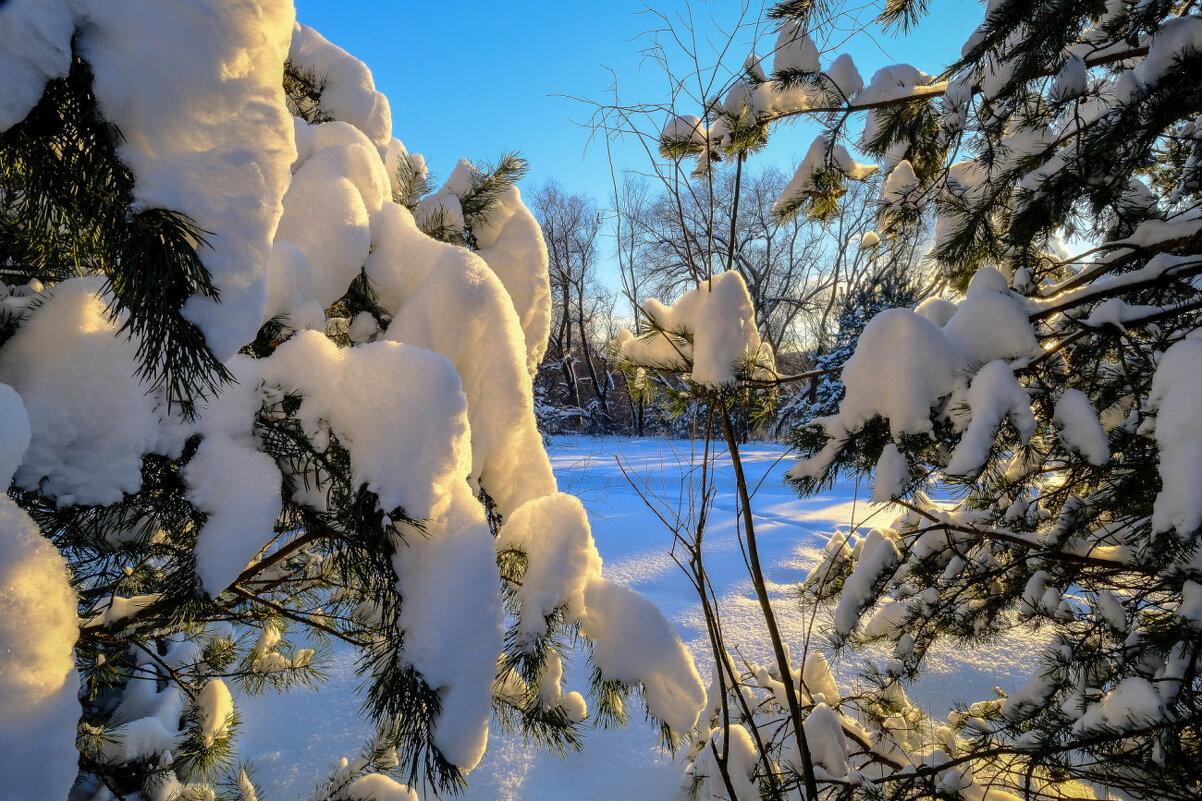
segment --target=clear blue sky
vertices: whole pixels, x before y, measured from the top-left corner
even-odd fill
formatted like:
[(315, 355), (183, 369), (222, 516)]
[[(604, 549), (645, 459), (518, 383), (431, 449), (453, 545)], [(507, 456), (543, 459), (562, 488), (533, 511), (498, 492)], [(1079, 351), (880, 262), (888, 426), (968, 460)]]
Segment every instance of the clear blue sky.
[[(643, 32), (662, 26), (641, 1), (468, 0), (410, 3), (393, 0), (297, 0), (298, 18), (367, 63), (392, 106), (395, 134), (413, 151), (422, 153), (437, 176), (445, 178), (459, 157), (488, 161), (507, 150), (519, 150), (531, 164), (527, 191), (553, 176), (569, 191), (590, 194), (604, 206), (611, 185), (604, 143), (588, 144), (590, 131), (576, 123), (588, 121), (593, 108), (566, 96), (609, 102), (612, 69), (619, 79), (623, 102), (663, 103), (668, 95), (662, 69), (641, 59), (640, 52), (650, 41)], [(959, 54), (959, 47), (984, 14), (976, 0), (931, 0), (932, 12), (909, 37), (859, 36), (824, 56), (825, 64), (841, 51), (851, 53), (866, 81), (881, 66), (904, 61), (934, 74)], [(813, 136), (802, 127), (777, 132), (768, 153), (758, 160), (786, 168), (805, 152)], [(712, 18), (730, 24), (740, 5), (734, 0), (696, 0), (692, 5), (698, 29), (713, 33)], [(618, 167), (646, 169), (646, 155), (631, 142), (617, 152)], [(654, 6), (663, 13), (676, 16), (685, 7), (682, 0), (663, 0)], [(749, 50), (746, 44), (734, 47), (727, 63), (737, 69)], [(771, 37), (764, 38), (760, 52), (771, 50)], [(748, 28), (740, 38), (745, 43), (752, 33)]]

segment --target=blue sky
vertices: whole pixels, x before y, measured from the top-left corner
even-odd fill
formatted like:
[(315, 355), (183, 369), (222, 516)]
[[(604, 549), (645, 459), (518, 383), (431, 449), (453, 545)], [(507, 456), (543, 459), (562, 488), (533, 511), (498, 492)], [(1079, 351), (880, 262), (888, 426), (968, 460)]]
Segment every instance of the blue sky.
[[(519, 150), (530, 162), (527, 191), (553, 176), (569, 191), (591, 195), (604, 205), (611, 184), (604, 142), (589, 143), (591, 106), (572, 97), (609, 103), (611, 82), (616, 74), (625, 103), (662, 103), (669, 96), (663, 70), (639, 55), (652, 40), (643, 33), (662, 24), (641, 1), (613, 0), (606, 2), (511, 0), (406, 3), (387, 0), (298, 0), (298, 18), (366, 62), (392, 105), (395, 133), (411, 150), (422, 153), (437, 176), (445, 177), (459, 157), (488, 161), (507, 150)], [(866, 80), (881, 66), (905, 61), (934, 74), (957, 55), (961, 44), (982, 16), (982, 6), (974, 0), (931, 0), (932, 14), (907, 38), (858, 36), (824, 56), (824, 64), (841, 52), (851, 53)], [(786, 168), (806, 151), (813, 136), (802, 125), (777, 132), (768, 151), (757, 160)], [(698, 28), (711, 43), (720, 40), (712, 21), (730, 26), (740, 6), (735, 0), (698, 0), (691, 5)], [(615, 150), (619, 168), (646, 170), (646, 154), (631, 141)], [(738, 68), (749, 49), (750, 27), (744, 30), (727, 61)], [(673, 17), (686, 7), (681, 0), (665, 0), (655, 8)], [(770, 38), (764, 38), (761, 53), (771, 49)]]

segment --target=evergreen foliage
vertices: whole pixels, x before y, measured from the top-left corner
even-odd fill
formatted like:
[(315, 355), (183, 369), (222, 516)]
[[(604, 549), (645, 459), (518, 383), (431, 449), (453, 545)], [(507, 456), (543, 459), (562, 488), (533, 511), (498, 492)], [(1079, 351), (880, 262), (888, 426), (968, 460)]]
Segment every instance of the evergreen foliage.
[(883, 309), (909, 307), (918, 301), (917, 290), (909, 278), (896, 269), (887, 269), (871, 277), (868, 281), (846, 297), (837, 317), (837, 329), (832, 346), (815, 360), (814, 371), (824, 373), (818, 380), (809, 414), (814, 417), (826, 416), (836, 413), (844, 395), (844, 387), (837, 373), (854, 351), (856, 343), (868, 322)]
[[(163, 209), (133, 209), (133, 176), (115, 154), (122, 134), (99, 115), (88, 65), (76, 55), (67, 76), (49, 82), (41, 100), (23, 121), (0, 133), (0, 270), (6, 284), (53, 284), (75, 275), (101, 273), (107, 278), (106, 289), (124, 332), (139, 344), (140, 372), (155, 390), (162, 389), (170, 403), (190, 412), (195, 402), (211, 394), (230, 378), (227, 371), (208, 349), (198, 328), (181, 316), (180, 309), (192, 294), (215, 298), (218, 294), (197, 254), (208, 236), (183, 214)], [(0, 320), (0, 340), (9, 337), (15, 326), (15, 317)]]
[[(799, 715), (783, 699), (784, 668), (745, 667), (741, 687), (727, 690), (729, 714), (712, 718), (715, 735), (694, 745), (694, 791), (732, 799), (734, 773), (733, 728), (747, 734), (760, 796), (782, 799), (797, 786), (829, 799), (1059, 799), (1097, 797), (1188, 799), (1202, 794), (1199, 568), (1202, 548), (1197, 401), (1202, 310), (1197, 162), (1198, 81), (1202, 74), (1202, 22), (1191, 2), (1112, 3), (1065, 0), (998, 0), (945, 74), (828, 107), (817, 97), (786, 107), (761, 102), (757, 117), (763, 124), (817, 111), (832, 143), (860, 113), (868, 117), (858, 147), (884, 164), (878, 231), (885, 252), (934, 228), (930, 257), (957, 293), (861, 322), (854, 308), (841, 321), (848, 332), (863, 328), (827, 358), (844, 364), (842, 398), (831, 383), (822, 410), (831, 416), (796, 429), (793, 440), (803, 458), (789, 475), (801, 494), (820, 492), (841, 476), (874, 476), (874, 500), (894, 500), (905, 512), (887, 528), (833, 534), (823, 558), (800, 589), (804, 606), (825, 619), (832, 651), (882, 643), (890, 655), (852, 691), (806, 661)], [(1040, 642), (1025, 685), (952, 711), (944, 721), (909, 703), (903, 687), (923, 674), (938, 647), (973, 648), (1010, 634)], [(778, 3), (768, 16), (816, 34), (830, 3)], [(901, 0), (883, 4), (875, 22), (901, 31), (923, 23), (927, 2)], [(838, 200), (838, 186), (797, 180), (811, 195), (783, 195), (777, 209), (787, 214)], [(790, 730), (811, 730), (809, 760), (796, 752)]]
[[(454, 224), (426, 215), (426, 234), (474, 251), (485, 228), (497, 254), (486, 259), (429, 239), (413, 223), (432, 196), (424, 161), (389, 136), (386, 108), (363, 65), (294, 21), (288, 3), (266, 7), (212, 5), (214, 25), (197, 36), (247, 38), (206, 42), (214, 52), (240, 52), (248, 75), (269, 67), (285, 92), (254, 98), (265, 130), (276, 120), (308, 136), (313, 154), (292, 152), (295, 199), (285, 181), (267, 208), (248, 209), (239, 195), (235, 212), (276, 216), (265, 236), (291, 263), (251, 265), (288, 282), (303, 320), (279, 312), (227, 363), (220, 362), (181, 311), (191, 297), (221, 300), (202, 256), (213, 236), (183, 214), (135, 201), (136, 175), (122, 160), (123, 133), (103, 116), (96, 95), (102, 64), (75, 53), (66, 76), (46, 81), (41, 99), (23, 120), (0, 131), (0, 364), (6, 429), (0, 443), (6, 480), (20, 469), (0, 506), (0, 546), (44, 554), (78, 613), (78, 639), (41, 646), (35, 619), (29, 640), (0, 641), (0, 699), (9, 702), (10, 670), (36, 672), (37, 660), (57, 646), (75, 662), (65, 676), (33, 676), (48, 685), (61, 678), (58, 716), (0, 715), (0, 735), (44, 724), (79, 756), (72, 799), (271, 799), (236, 756), (240, 722), (234, 696), (318, 685), (325, 678), (334, 645), (357, 655), (364, 713), (378, 729), (359, 757), (336, 766), (313, 800), (363, 798), (364, 787), (409, 785), (435, 795), (459, 791), (483, 752), (489, 717), (532, 744), (559, 753), (579, 748), (587, 725), (623, 722), (642, 681), (625, 666), (620, 681), (588, 641), (659, 616), (640, 598), (640, 621), (595, 612), (600, 634), (584, 633), (585, 592), (611, 592), (578, 500), (558, 493), (529, 408), (528, 360), (541, 356), (539, 283), (547, 284), (540, 230), (513, 188), (526, 163), (514, 153), (483, 169), (462, 161), (456, 175)], [(75, 369), (73, 344), (87, 339), (107, 355), (84, 369), (79, 390), (135, 387), (141, 418), (110, 421), (71, 408), (39, 427), (23, 384), (44, 354), (28, 355), (31, 341)], [(533, 529), (552, 528), (571, 548), (576, 572), (550, 589), (571, 596), (546, 614), (538, 637), (524, 590), (543, 582), (555, 547), (531, 538), (494, 553), (507, 521), (530, 506)], [(271, 236), (292, 202), (304, 220), (320, 226), (337, 217), (324, 233), (362, 247), (360, 268), (337, 273), (343, 254)], [(336, 364), (382, 365), (385, 374), (342, 374), (351, 415), (316, 397), (329, 376), (309, 363), (291, 371), (282, 357), (306, 344)], [(686, 651), (669, 633), (669, 663), (646, 664), (658, 691), (702, 693)], [(438, 398), (446, 409), (396, 412), (394, 397), (359, 400), (387, 379), (392, 397), (409, 389), (394, 375), (407, 369), (443, 384), (403, 395), (417, 405)], [(372, 480), (366, 466), (382, 452), (348, 417), (389, 414), (373, 434), (413, 433), (384, 454), (391, 468)], [(593, 715), (579, 693), (562, 693), (565, 663), (578, 648), (591, 676)], [(647, 716), (676, 744), (690, 711), (666, 707), (647, 690)], [(432, 499), (423, 513), (387, 500), (411, 491), (388, 484), (407, 466)], [(61, 774), (33, 787), (34, 765), (10, 789), (24, 799), (50, 799), (72, 782)], [(293, 31), (292, 49), (331, 67), (329, 76), (263, 44)], [(114, 490), (98, 473), (132, 452), (134, 478)], [(436, 308), (400, 313), (429, 270)], [(401, 574), (441, 568), (444, 584), (416, 590)], [(474, 340), (438, 316), (452, 311), (479, 318)], [(401, 320), (427, 349), (381, 340)], [(299, 181), (312, 156), (328, 197)], [(223, 74), (189, 76), (193, 85), (242, 86)], [(491, 458), (472, 452), (489, 425), (496, 428)], [(345, 275), (345, 288), (314, 290), (314, 276)], [(446, 654), (426, 655), (441, 618)], [(94, 474), (55, 476), (78, 460)], [(76, 319), (64, 319), (63, 299), (79, 299)], [(168, 51), (152, 50), (167, 68), (183, 72)], [(377, 255), (385, 247), (403, 251), (381, 267)], [(32, 447), (49, 467), (28, 468)], [(377, 118), (339, 119), (367, 107)], [(60, 452), (45, 453), (54, 436), (67, 441)], [(0, 562), (6, 582), (22, 566)], [(109, 451), (88, 462), (98, 439)], [(251, 143), (227, 159), (246, 161)], [(467, 610), (458, 595), (482, 602)]]

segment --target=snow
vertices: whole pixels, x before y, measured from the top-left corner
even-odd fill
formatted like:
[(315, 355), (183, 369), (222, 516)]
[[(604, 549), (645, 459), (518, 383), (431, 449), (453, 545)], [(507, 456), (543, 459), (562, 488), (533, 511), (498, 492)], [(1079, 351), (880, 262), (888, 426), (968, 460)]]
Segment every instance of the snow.
[[(713, 277), (697, 288), (684, 293), (676, 302), (667, 306), (652, 298), (642, 304), (643, 311), (659, 330), (643, 338), (636, 338), (625, 328), (616, 341), (624, 356), (639, 366), (668, 366), (691, 371), (693, 380), (707, 386), (719, 386), (732, 383), (742, 362), (754, 362), (758, 368), (771, 368), (772, 355), (760, 338), (749, 294), (743, 277), (737, 271), (728, 271)], [(692, 338), (691, 343), (681, 337)]]
[(601, 558), (597, 552), (584, 508), (575, 496), (559, 493), (528, 501), (514, 512), (497, 536), (495, 544), (498, 554), (510, 549), (527, 553), (528, 567), (522, 583), (517, 592), (522, 601), (520, 633), (531, 643), (546, 633), (545, 617), (561, 606), (565, 607), (567, 620), (575, 620), (585, 608), (584, 594), (587, 583), (601, 576)]
[(347, 123), (331, 122), (311, 127), (312, 153), (297, 162), (294, 176), (283, 198), (283, 213), (277, 230), (269, 266), (268, 301), (265, 319), (287, 313), (293, 326), (298, 328), (304, 305), (314, 301), (323, 309), (341, 297), (367, 260), (371, 245), (370, 215), (380, 209), (391, 191), (383, 164), (364, 135)]
[(140, 759), (148, 759), (159, 753), (176, 748), (183, 737), (173, 726), (169, 728), (158, 717), (143, 717), (118, 726), (113, 730), (111, 739), (102, 745), (100, 757), (102, 761), (111, 764), (122, 764)]
[(717, 730), (712, 733), (707, 743), (686, 770), (686, 776), (700, 781), (697, 798), (709, 801), (728, 797), (716, 756), (721, 755), (727, 759), (727, 773), (737, 798), (755, 798), (760, 795), (753, 778), (759, 758), (751, 735), (745, 727), (737, 723), (731, 725), (727, 733)]
[[(618, 453), (641, 487), (653, 489), (675, 507), (677, 491), (700, 464), (700, 444), (659, 440), (608, 440), (553, 438), (549, 445), (560, 485), (583, 500), (610, 581), (643, 594), (665, 612), (706, 681), (712, 673), (712, 659), (696, 594), (669, 554), (672, 537), (624, 478), (613, 456)], [(635, 712), (626, 730), (585, 729), (585, 751), (561, 758), (535, 750), (522, 737), (491, 727), (487, 754), (469, 777), (465, 801), (607, 801), (638, 786), (641, 799), (676, 799), (685, 765), (683, 754), (673, 758), (658, 748), (658, 733)], [(255, 763), (257, 781), (276, 796), (303, 796), (337, 758), (356, 753), (373, 730), (357, 713), (355, 662), (349, 651), (336, 651), (330, 684), (318, 691), (300, 690), (239, 700), (241, 719), (239, 758)], [(788, 453), (779, 445), (754, 443), (743, 450), (744, 466), (756, 491), (754, 511), (771, 598), (787, 642), (800, 654), (809, 622), (796, 603), (795, 586), (820, 559), (832, 526), (843, 527), (831, 542), (842, 540), (849, 522), (869, 525), (891, 519), (890, 507), (868, 503), (852, 484), (841, 484), (825, 495), (800, 500), (780, 479)], [(731, 463), (720, 448), (715, 466), (719, 485), (707, 533), (709, 575), (723, 609), (726, 639), (752, 662), (770, 662), (772, 657), (753, 590), (739, 555), (734, 513), (736, 504)], [(979, 650), (945, 647), (931, 653), (929, 673), (910, 693), (914, 700), (941, 716), (954, 700), (985, 698), (998, 681), (1008, 690), (1025, 680), (1035, 642), (1020, 635)], [(829, 664), (814, 643), (806, 656), (803, 677), (812, 695), (822, 694), (829, 706), (839, 695), (836, 678), (851, 691), (862, 662), (845, 658)], [(584, 652), (576, 651), (564, 662), (564, 691), (584, 690), (587, 671)], [(318, 731), (310, 725), (315, 718), (323, 722)]]
[(586, 612), (581, 617), (581, 632), (595, 642), (592, 658), (604, 677), (634, 684), (640, 683), (648, 712), (677, 733), (687, 732), (695, 724), (706, 699), (705, 688), (694, 667), (692, 655), (673, 633), (669, 623), (661, 616), (653, 603), (628, 588), (602, 578), (590, 580), (585, 590)]
[(1121, 330), (1125, 330), (1126, 323), (1145, 315), (1160, 311), (1159, 307), (1128, 304), (1119, 298), (1109, 298), (1091, 309), (1087, 317), (1080, 322), (1087, 327), (1100, 328), (1106, 326), (1113, 326)]
[(71, 63), (71, 40), (74, 30), (74, 21), (69, 0), (8, 0), (0, 14), (0, 40), (6, 44), (0, 51), (0, 75), (4, 75), (4, 92), (0, 94), (0, 133), (23, 120), (41, 97), (47, 81), (66, 76)]
[(871, 499), (875, 503), (887, 503), (895, 497), (903, 495), (909, 480), (909, 465), (905, 456), (901, 454), (894, 443), (890, 442), (883, 449), (874, 473), (874, 479)]
[(881, 190), (881, 202), (889, 204), (896, 204), (905, 202), (909, 194), (918, 188), (920, 184), (911, 164), (908, 160), (902, 159), (890, 172)]
[(1166, 717), (1162, 699), (1155, 686), (1144, 677), (1130, 676), (1123, 679), (1098, 702), (1089, 705), (1083, 714), (1073, 725), (1073, 733), (1086, 732), (1097, 729), (1114, 730), (1137, 729), (1158, 723)]
[[(121, 322), (109, 320), (105, 299), (99, 293), (103, 280), (93, 277), (66, 280), (42, 295), (42, 302), (0, 352), (0, 381), (11, 385), (23, 398), (33, 436), (15, 479), (20, 487), (40, 490), (61, 504), (107, 504), (119, 501), (125, 492), (134, 492), (141, 486), (141, 455), (164, 449), (157, 402), (131, 373), (138, 362), (135, 344), (116, 334)], [(113, 365), (129, 365), (129, 372), (113, 369)]]
[[(926, 85), (931, 76), (908, 64), (895, 64), (878, 69), (873, 75), (867, 87), (862, 90), (856, 99), (857, 106), (885, 102), (921, 93), (919, 88)], [(938, 84), (931, 87), (930, 91), (942, 90), (943, 84)]]
[(531, 376), (535, 374), (546, 350), (551, 326), (551, 303), (546, 244), (540, 227), (529, 209), (522, 203), (519, 188), (510, 185), (498, 198), (485, 223), (474, 228), (479, 254), (498, 277), (512, 300), (525, 336), (527, 368)]
[[(206, 438), (183, 472), (189, 498), (208, 518), (198, 534), (195, 550), (196, 567), (202, 586), (212, 597), (230, 586), (266, 542), (282, 508), (280, 475), (273, 460), (265, 454), (220, 433), (216, 433)], [(258, 536), (248, 536), (248, 532), (258, 532)]]
[(813, 40), (806, 32), (798, 20), (786, 20), (779, 31), (773, 53), (773, 72), (794, 71), (809, 73), (815, 73), (820, 71), (819, 52)]
[(207, 748), (226, 736), (234, 714), (234, 702), (229, 690), (224, 681), (217, 679), (209, 680), (198, 694), (195, 703), (199, 716), (200, 735)]
[(1106, 434), (1098, 417), (1090, 404), (1088, 396), (1079, 390), (1070, 388), (1065, 391), (1056, 403), (1052, 422), (1060, 429), (1060, 439), (1066, 449), (1078, 453), (1094, 466), (1101, 466), (1110, 461), (1110, 447)]
[(309, 27), (297, 23), (292, 27), (288, 55), (295, 66), (325, 79), (321, 94), (321, 106), (336, 119), (355, 126), (384, 154), (392, 141), (392, 121), (388, 99), (376, 90), (372, 74), (365, 64)]
[(341, 794), (347, 801), (419, 801), (418, 795), (411, 789), (381, 774), (371, 774), (361, 777), (349, 784)]
[(303, 396), (299, 416), (308, 432), (316, 432), (325, 422), (350, 452), (352, 480), (378, 495), (381, 508), (389, 511), (401, 506), (412, 519), (432, 518), (441, 514), (468, 473), (466, 404), (457, 373), (445, 358), (426, 350), (385, 340), (351, 348), (340, 348), (319, 332), (303, 332), (279, 347), (269, 359), (260, 360), (263, 381)]
[(978, 473), (987, 459), (1001, 423), (1008, 418), (1019, 433), (1021, 441), (1025, 444), (1035, 432), (1036, 424), (1031, 408), (1030, 400), (1005, 361), (995, 360), (982, 367), (974, 377), (965, 398), (971, 419), (946, 468), (949, 475), (969, 476)]
[(403, 660), (420, 672), (425, 683), (440, 694), (440, 709), (430, 740), (446, 760), (468, 772), (479, 763), (487, 743), (492, 681), (502, 646), (501, 601), (492, 537), (481, 508), (464, 479), (465, 473), (458, 473), (443, 512), (428, 523), (425, 532), (408, 531), (391, 562), (397, 575), (397, 588), (404, 599), (397, 624), (404, 633)]
[(1196, 332), (1176, 343), (1163, 354), (1155, 372), (1149, 398), (1153, 409), (1157, 411), (1155, 435), (1160, 457), (1159, 470), (1162, 486), (1154, 502), (1152, 519), (1153, 531), (1161, 532), (1175, 529), (1180, 536), (1187, 537), (1202, 525), (1202, 422), (1197, 413), (1198, 398), (1202, 396), (1202, 337)]
[(398, 235), (395, 254), (408, 262), (397, 266), (398, 273), (410, 264), (425, 263), (427, 271), (394, 313), (394, 320), (384, 338), (431, 350), (448, 358), (460, 376), (467, 401), (471, 438), (471, 474), (494, 500), (502, 515), (508, 515), (527, 500), (553, 493), (556, 488), (533, 416), (533, 396), (526, 365), (525, 339), (516, 310), (499, 279), (482, 259), (464, 250), (436, 242), (420, 234), (407, 211), (399, 210), (393, 218)]
[(864, 82), (850, 54), (840, 54), (825, 72), (826, 77), (831, 81), (845, 99), (852, 100), (864, 88)]
[(1190, 53), (1197, 54), (1202, 52), (1202, 20), (1194, 16), (1182, 16), (1163, 21), (1152, 37), (1147, 56), (1133, 69), (1134, 75), (1142, 84), (1153, 85), (1177, 66), (1183, 57)]
[(214, 595), (227, 587), (273, 535), (275, 521), (281, 510), (280, 475), (271, 458), (257, 449), (249, 428), (261, 404), (294, 391), (303, 397), (298, 416), (310, 438), (327, 437), (331, 429), (350, 453), (353, 480), (378, 495), (383, 510), (402, 508), (411, 519), (437, 517), (448, 503), (455, 487), (468, 473), (466, 405), (457, 373), (444, 358), (425, 350), (382, 341), (342, 350), (321, 333), (307, 330), (280, 346), (270, 358), (256, 361), (240, 357), (231, 364), (240, 383), (209, 405), (200, 429), (206, 437), (184, 473), (191, 500), (209, 516), (196, 544), (197, 568), (205, 590)]
[(825, 703), (818, 703), (803, 723), (803, 728), (815, 767), (821, 767), (832, 779), (845, 779), (849, 776), (848, 757), (848, 741), (843, 735), (840, 717)]
[(965, 299), (958, 305), (956, 312), (943, 327), (944, 331), (958, 346), (968, 365), (979, 365), (994, 360), (1038, 355), (1041, 351), (1021, 300), (1007, 290), (1005, 280), (995, 268), (984, 268), (975, 275), (968, 288)]
[[(95, 92), (102, 114), (122, 131), (119, 155), (135, 176), (135, 208), (165, 208), (185, 213), (204, 231), (217, 232), (198, 253), (220, 294), (220, 302), (193, 295), (183, 313), (203, 330), (208, 346), (223, 361), (252, 339), (263, 319), (266, 298), (267, 260), (295, 154), (292, 120), (285, 107), (279, 67), (287, 54), (295, 18), (292, 4), (283, 0), (219, 5), (201, 0), (165, 4), (154, 0), (80, 0), (76, 3), (79, 51), (93, 68)], [(153, 82), (130, 80), (134, 76), (153, 75)]]
[(1048, 677), (1037, 671), (1019, 688), (1015, 691), (1010, 693), (1002, 707), (1002, 715), (1012, 721), (1024, 720), (1034, 715), (1052, 696), (1055, 691), (1055, 686)]
[(708, 139), (708, 128), (700, 118), (695, 115), (673, 115), (664, 125), (660, 137), (662, 141), (671, 142), (678, 142), (682, 140), (693, 144), (704, 145)]
[(4, 423), (0, 430), (0, 481), (10, 482), (21, 462), (30, 444), (32, 435), (29, 418), (22, 399), (12, 387), (6, 384), (0, 384), (0, 418)]
[(862, 614), (872, 603), (872, 590), (877, 583), (897, 567), (901, 559), (895, 540), (895, 535), (890, 531), (874, 528), (856, 543), (856, 567), (850, 576), (846, 579), (834, 612), (833, 635), (845, 640), (859, 625)]
[[(75, 778), (78, 755), (75, 748), (76, 725), (81, 712), (76, 695), (79, 683), (72, 652), (79, 633), (75, 594), (69, 583), (65, 560), (48, 540), (44, 539), (34, 521), (6, 496), (0, 498), (0, 609), (0, 653), (3, 657), (0, 685), (0, 773), (9, 787), (19, 788), (27, 801), (57, 801), (67, 796)], [(3, 467), (10, 466), (22, 440), (27, 440), (28, 420), (9, 387), (0, 390), (0, 404), (5, 420)], [(10, 472), (0, 476), (7, 484)]]
[(914, 311), (937, 326), (942, 327), (953, 317), (959, 304), (946, 299), (935, 297), (929, 297), (918, 304)]
[(888, 418), (893, 438), (908, 433), (926, 433), (932, 431), (931, 408), (956, 387), (955, 372), (962, 366), (963, 358), (955, 344), (935, 325), (915, 312), (903, 308), (882, 311), (867, 324), (853, 354), (844, 367), (842, 377), (847, 393), (840, 407), (839, 418), (841, 425), (848, 430), (856, 429), (877, 415)]
[(782, 191), (773, 208), (774, 213), (778, 213), (792, 201), (801, 196), (816, 190), (815, 176), (822, 171), (833, 168), (846, 177), (855, 180), (863, 180), (876, 172), (878, 168), (874, 165), (861, 164), (855, 161), (844, 146), (833, 142), (827, 136), (818, 136), (812, 143), (805, 157), (798, 166), (791, 180)]

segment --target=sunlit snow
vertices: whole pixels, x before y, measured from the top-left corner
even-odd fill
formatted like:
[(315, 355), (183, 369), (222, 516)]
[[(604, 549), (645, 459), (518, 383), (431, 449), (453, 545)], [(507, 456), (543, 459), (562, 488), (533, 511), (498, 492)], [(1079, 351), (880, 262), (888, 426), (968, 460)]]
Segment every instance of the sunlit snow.
[[(706, 680), (712, 663), (700, 608), (687, 579), (672, 559), (672, 535), (641, 498), (646, 497), (668, 520), (689, 515), (689, 487), (698, 484), (703, 457), (701, 443), (652, 439), (604, 439), (556, 437), (548, 443), (552, 465), (561, 488), (583, 500), (609, 580), (635, 590), (659, 606), (684, 639)], [(563, 799), (607, 801), (634, 786), (648, 800), (674, 798), (685, 764), (657, 747), (658, 731), (643, 723), (641, 710), (634, 710), (628, 729), (589, 731), (583, 752), (557, 758), (494, 728), (484, 760), (469, 777), (472, 787), (463, 797), (469, 801), (559, 801)], [(741, 452), (754, 493), (753, 503), (761, 554), (785, 638), (796, 654), (802, 651), (807, 633), (817, 647), (829, 622), (803, 617), (794, 599), (796, 585), (818, 561), (831, 531), (848, 526), (886, 526), (897, 510), (868, 502), (871, 487), (841, 482), (829, 493), (802, 499), (781, 480), (792, 461), (784, 445), (753, 442)], [(256, 779), (276, 797), (304, 797), (339, 758), (356, 756), (372, 730), (358, 712), (353, 654), (336, 649), (330, 683), (317, 692), (296, 690), (284, 696), (270, 694), (241, 701), (240, 755), (257, 765)], [(736, 504), (730, 460), (721, 450), (715, 464), (718, 490), (706, 539), (707, 566), (722, 606), (727, 641), (750, 661), (770, 662), (770, 649), (734, 528)], [(928, 657), (929, 670), (909, 696), (942, 718), (954, 701), (987, 699), (997, 681), (1008, 691), (1024, 681), (1040, 643), (1015, 637), (974, 652), (946, 648)], [(854, 683), (862, 658), (849, 655), (831, 660), (840, 684)], [(586, 668), (580, 656), (567, 666), (564, 691), (583, 689)]]

